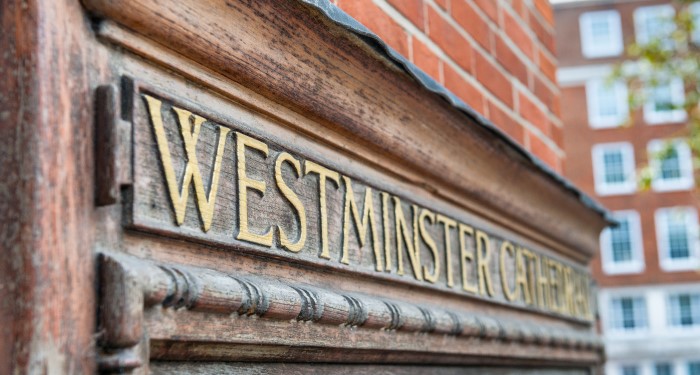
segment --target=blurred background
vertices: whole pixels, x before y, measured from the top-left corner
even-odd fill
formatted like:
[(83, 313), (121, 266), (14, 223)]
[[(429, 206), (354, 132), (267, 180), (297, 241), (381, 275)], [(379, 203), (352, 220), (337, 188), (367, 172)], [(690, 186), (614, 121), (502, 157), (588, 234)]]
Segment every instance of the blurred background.
[(437, 0), (335, 0), (337, 5), (376, 33), (391, 46), (558, 173), (566, 177), (613, 212), (620, 225), (605, 230), (600, 237), (600, 253), (593, 261), (590, 269), (598, 285), (598, 324), (606, 343), (607, 375), (700, 375), (700, 246), (698, 215), (697, 167), (700, 148), (700, 27), (700, 3), (693, 1), (633, 0)]

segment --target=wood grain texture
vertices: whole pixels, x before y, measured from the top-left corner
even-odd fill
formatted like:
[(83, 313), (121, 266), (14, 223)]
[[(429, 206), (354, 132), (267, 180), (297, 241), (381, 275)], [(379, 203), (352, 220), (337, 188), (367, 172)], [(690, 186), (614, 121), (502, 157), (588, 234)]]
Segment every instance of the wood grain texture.
[(0, 250), (0, 359), (0, 374), (38, 373), (89, 373), (94, 371), (92, 356), (94, 327), (94, 275), (91, 251), (93, 211), (92, 130), (92, 97), (89, 89), (85, 39), (89, 33), (89, 25), (79, 4), (74, 1), (3, 1), (0, 12), (1, 34), (0, 74), (3, 89), (0, 95)]
[[(386, 61), (379, 60), (363, 43), (344, 34), (335, 26), (324, 21), (321, 16), (300, 3), (263, 1), (246, 4), (242, 2), (212, 3), (195, 1), (151, 2), (85, 0), (86, 7), (100, 16), (111, 19), (235, 81), (256, 89), (260, 93), (322, 123), (334, 131), (361, 139), (388, 159), (410, 165), (418, 179), (413, 181), (451, 200), (463, 202), (472, 211), (509, 226), (516, 223), (529, 230), (528, 235), (535, 233), (563, 252), (591, 255), (597, 247), (597, 233), (605, 224), (603, 218), (583, 206), (575, 197), (511, 152), (491, 134), (475, 125), (440, 99), (428, 93)], [(373, 103), (372, 110), (367, 110), (367, 102)]]

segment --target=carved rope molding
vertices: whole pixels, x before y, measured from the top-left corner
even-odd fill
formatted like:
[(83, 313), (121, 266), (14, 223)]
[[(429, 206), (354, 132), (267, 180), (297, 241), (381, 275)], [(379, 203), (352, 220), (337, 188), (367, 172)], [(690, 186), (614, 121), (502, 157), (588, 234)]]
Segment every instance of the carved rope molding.
[(158, 264), (121, 254), (101, 253), (99, 257), (101, 285), (100, 323), (102, 353), (99, 364), (102, 371), (121, 372), (135, 369), (143, 365), (148, 355), (148, 341), (144, 326), (144, 309), (157, 306), (218, 314), (254, 315), (265, 319), (305, 321), (328, 325), (360, 327), (379, 330), (450, 335), (562, 348), (600, 351), (603, 347), (602, 341), (594, 333), (542, 326), (487, 316), (450, 311), (362, 295), (343, 294), (323, 289), (297, 285), (290, 285), (260, 278), (243, 278), (208, 269), (186, 266)]

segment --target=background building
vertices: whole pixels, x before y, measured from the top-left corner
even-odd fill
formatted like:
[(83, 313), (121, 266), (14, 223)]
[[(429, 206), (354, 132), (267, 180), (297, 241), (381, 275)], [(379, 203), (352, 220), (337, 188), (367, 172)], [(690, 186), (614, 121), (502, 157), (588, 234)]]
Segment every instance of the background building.
[[(675, 5), (667, 1), (560, 1), (555, 6), (557, 50), (560, 68), (557, 75), (562, 91), (562, 118), (564, 125), (565, 175), (584, 190), (597, 197), (605, 206), (614, 211), (621, 224), (618, 228), (605, 231), (601, 236), (601, 252), (591, 266), (600, 287), (599, 302), (600, 323), (605, 337), (608, 360), (606, 370), (609, 375), (700, 374), (700, 255), (698, 247), (698, 197), (691, 153), (688, 146), (681, 140), (687, 130), (685, 112), (672, 109), (671, 103), (683, 102), (683, 83), (678, 80), (653, 89), (642, 109), (628, 114), (628, 87), (623, 83), (605, 83), (613, 65), (624, 60), (624, 46), (634, 42), (644, 43), (668, 26), (667, 19), (675, 13)], [(639, 189), (637, 173), (651, 160), (653, 179), (649, 190)]]

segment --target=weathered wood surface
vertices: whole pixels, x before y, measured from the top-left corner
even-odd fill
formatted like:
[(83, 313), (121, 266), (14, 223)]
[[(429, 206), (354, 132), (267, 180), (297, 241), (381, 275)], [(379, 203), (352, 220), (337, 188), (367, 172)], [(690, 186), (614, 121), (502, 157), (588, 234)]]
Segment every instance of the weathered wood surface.
[(90, 26), (80, 3), (68, 0), (29, 0), (25, 1), (3, 1), (0, 7), (0, 87), (0, 246), (0, 374), (61, 374), (90, 373), (94, 371), (95, 289), (92, 251), (93, 227), (96, 217), (93, 189), (93, 99), (89, 78), (99, 62), (97, 56), (87, 57), (91, 48)]
[[(321, 143), (339, 137), (357, 138), (375, 151), (374, 155), (359, 153), (351, 148), (340, 146), (360, 160), (364, 159), (382, 166), (395, 163), (403, 177), (480, 215), (542, 242), (558, 251), (581, 260), (588, 259), (597, 247), (597, 234), (605, 224), (599, 215), (585, 208), (578, 199), (513, 153), (490, 133), (472, 124), (443, 100), (423, 90), (394, 67), (376, 59), (360, 41), (338, 35), (338, 28), (299, 2), (258, 1), (250, 4), (191, 1), (162, 2), (85, 0), (86, 7), (98, 15), (115, 21), (234, 81), (256, 89), (260, 94), (287, 105), (306, 116), (319, 121), (327, 130), (313, 133)], [(136, 50), (142, 54), (149, 54), (148, 50)], [(367, 103), (374, 103), (369, 111)]]

